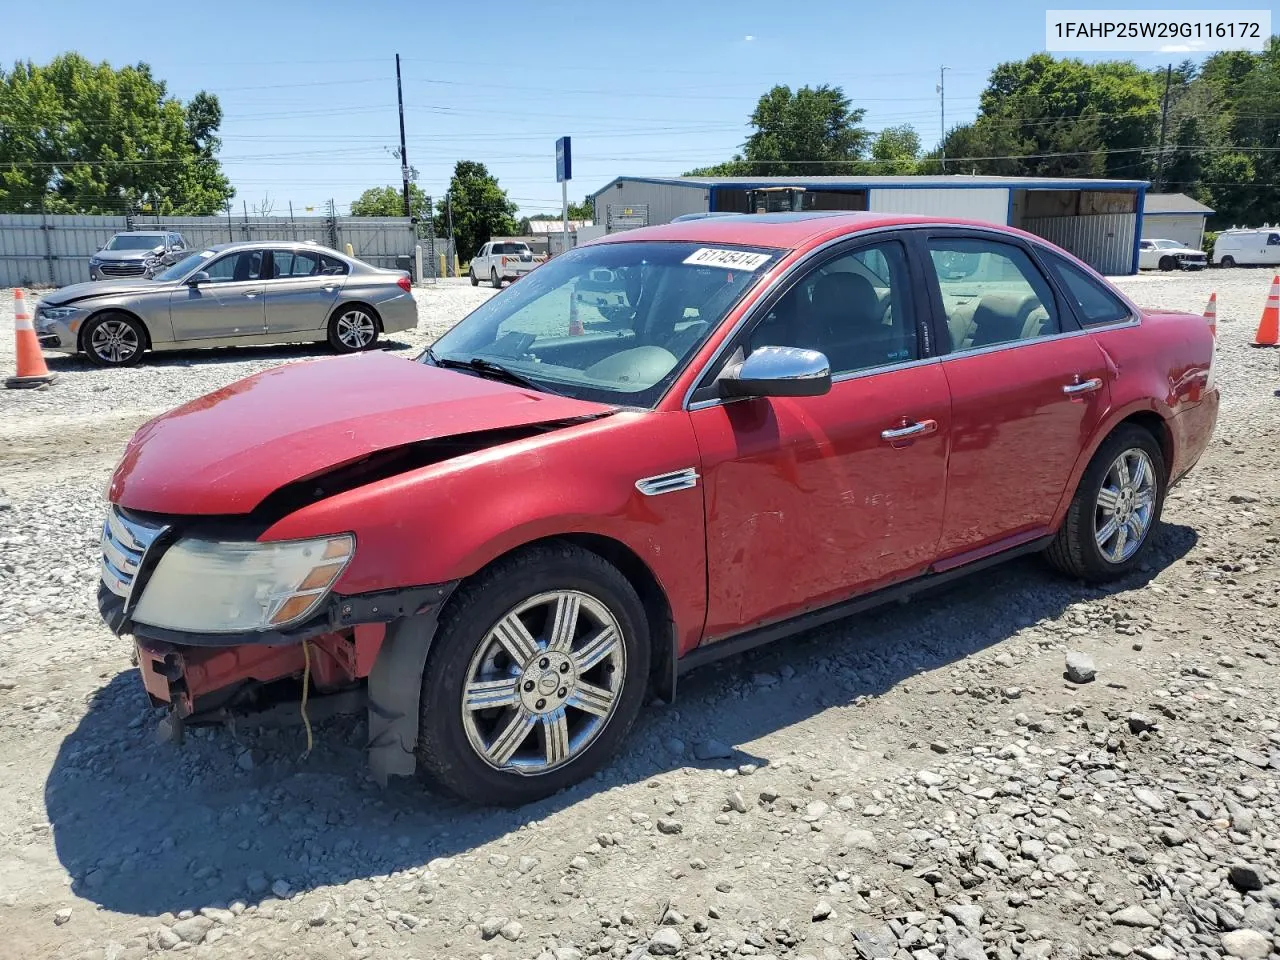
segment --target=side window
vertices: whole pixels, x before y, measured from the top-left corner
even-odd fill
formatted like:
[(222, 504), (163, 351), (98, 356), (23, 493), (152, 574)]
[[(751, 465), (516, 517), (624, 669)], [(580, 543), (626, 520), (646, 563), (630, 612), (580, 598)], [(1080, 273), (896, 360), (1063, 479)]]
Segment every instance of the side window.
[(1053, 255), (1049, 260), (1051, 267), (1063, 284), (1069, 297), (1076, 307), (1081, 321), (1086, 327), (1125, 321), (1131, 318), (1131, 312), (1127, 305), (1093, 278), (1074, 265)]
[(1267, 244), (1269, 246), (1280, 246), (1280, 234), (1272, 233), (1268, 235)]
[(273, 278), (290, 278), (305, 277), (315, 275), (319, 272), (319, 256), (310, 252), (277, 250), (272, 253), (273, 265), (272, 274)]
[(244, 251), (229, 255), (215, 261), (206, 268), (212, 282), (218, 283), (251, 281), (261, 279), (263, 251)]
[(1154, 246), (1152, 242), (1148, 240), (1142, 240), (1140, 244), (1140, 248), (1144, 250), (1148, 250), (1153, 249)]
[(909, 299), (910, 290), (904, 248), (896, 241), (886, 241), (835, 257), (817, 267), (800, 279), (753, 329), (748, 337), (747, 353), (763, 346), (791, 346), (817, 350), (828, 356), (833, 376), (908, 361), (919, 357), (918, 335)]
[(928, 243), (932, 265), (937, 276), (953, 351), (974, 349), (1061, 333), (1061, 321), (1050, 286), (1026, 253), (1019, 246), (981, 239), (934, 237)]
[(347, 265), (343, 262), (335, 258), (323, 255), (321, 255), (320, 260), (321, 268), (320, 272), (325, 275), (345, 275), (348, 271)]

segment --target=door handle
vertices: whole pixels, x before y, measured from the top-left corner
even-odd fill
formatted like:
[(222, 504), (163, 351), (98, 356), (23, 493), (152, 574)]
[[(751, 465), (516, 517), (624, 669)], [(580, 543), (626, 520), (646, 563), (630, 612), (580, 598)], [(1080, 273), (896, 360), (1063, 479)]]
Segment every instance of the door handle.
[(897, 428), (889, 429), (882, 431), (881, 436), (883, 440), (892, 441), (915, 438), (934, 433), (938, 428), (935, 420), (925, 420)]
[(1063, 386), (1063, 394), (1072, 395), (1082, 394), (1095, 391), (1102, 387), (1102, 380), (1098, 378), (1094, 378), (1087, 380), (1081, 382), (1078, 376), (1074, 383)]
[(328, 293), (332, 292), (338, 288), (338, 284), (327, 284), (322, 286), (322, 290)]

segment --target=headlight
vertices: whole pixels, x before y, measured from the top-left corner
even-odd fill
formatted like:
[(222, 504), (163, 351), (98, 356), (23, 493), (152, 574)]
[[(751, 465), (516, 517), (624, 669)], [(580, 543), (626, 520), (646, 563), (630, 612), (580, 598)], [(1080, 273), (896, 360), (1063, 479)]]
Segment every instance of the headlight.
[(79, 311), (79, 307), (40, 307), (37, 312), (39, 318), (55, 321), (68, 319)]
[(103, 261), (99, 258), (95, 257), (91, 257), (89, 261), (90, 266), (100, 266)]
[(191, 538), (180, 540), (163, 554), (132, 616), (138, 622), (162, 628), (209, 633), (234, 633), (284, 628), (306, 618), (316, 610), (354, 554), (354, 538), (349, 534), (304, 541), (276, 542), (223, 542)]

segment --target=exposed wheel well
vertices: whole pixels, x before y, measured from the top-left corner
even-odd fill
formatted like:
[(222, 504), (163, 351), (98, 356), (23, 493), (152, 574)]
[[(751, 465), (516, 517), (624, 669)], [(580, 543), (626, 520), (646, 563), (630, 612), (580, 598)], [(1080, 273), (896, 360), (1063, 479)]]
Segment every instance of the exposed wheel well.
[(1160, 415), (1151, 411), (1140, 411), (1127, 417), (1116, 426), (1117, 430), (1122, 424), (1134, 424), (1141, 427), (1151, 434), (1157, 441), (1160, 447), (1165, 469), (1165, 478), (1166, 482), (1173, 467), (1173, 459), (1174, 453), (1172, 436), (1166, 423)]
[(672, 613), (667, 596), (650, 568), (635, 552), (619, 541), (600, 535), (581, 533), (573, 533), (538, 539), (521, 545), (496, 558), (471, 576), (477, 576), (497, 562), (512, 554), (532, 547), (557, 542), (567, 542), (596, 554), (617, 568), (636, 590), (646, 613), (652, 645), (651, 676), (656, 693), (670, 702), (674, 697), (674, 682), (676, 643)]
[(86, 332), (94, 320), (109, 314), (121, 314), (136, 322), (142, 331), (144, 340), (143, 349), (150, 349), (152, 345), (152, 338), (147, 324), (136, 314), (126, 309), (118, 307), (106, 307), (95, 312), (88, 317), (81, 326), (77, 336), (77, 349), (82, 352), (87, 352), (84, 338)]
[(370, 313), (374, 320), (379, 333), (384, 333), (382, 319), (378, 311), (370, 304), (364, 301), (353, 300), (344, 302), (335, 307), (330, 316), (329, 321), (332, 322), (333, 318), (338, 315), (341, 311), (354, 307), (359, 307), (365, 309)]

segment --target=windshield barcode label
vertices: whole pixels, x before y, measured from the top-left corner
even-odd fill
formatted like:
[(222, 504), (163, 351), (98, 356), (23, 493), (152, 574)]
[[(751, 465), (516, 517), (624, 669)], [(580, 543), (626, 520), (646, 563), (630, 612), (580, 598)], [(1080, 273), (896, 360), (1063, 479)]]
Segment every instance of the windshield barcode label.
[(708, 266), (748, 271), (754, 271), (770, 259), (770, 255), (730, 249), (701, 248), (682, 261), (689, 265)]

